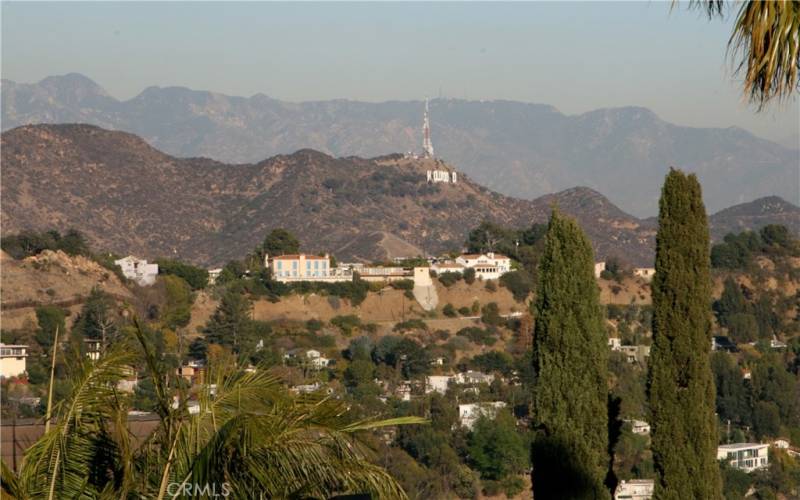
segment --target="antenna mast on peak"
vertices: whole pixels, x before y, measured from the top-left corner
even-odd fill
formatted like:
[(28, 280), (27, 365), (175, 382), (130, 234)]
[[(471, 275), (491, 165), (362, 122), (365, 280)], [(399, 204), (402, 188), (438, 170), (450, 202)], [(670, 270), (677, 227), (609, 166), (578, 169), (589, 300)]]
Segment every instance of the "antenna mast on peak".
[(425, 103), (425, 107), (423, 123), (423, 158), (434, 158), (434, 150), (431, 139), (430, 127), (429, 118), (429, 103), (426, 97)]

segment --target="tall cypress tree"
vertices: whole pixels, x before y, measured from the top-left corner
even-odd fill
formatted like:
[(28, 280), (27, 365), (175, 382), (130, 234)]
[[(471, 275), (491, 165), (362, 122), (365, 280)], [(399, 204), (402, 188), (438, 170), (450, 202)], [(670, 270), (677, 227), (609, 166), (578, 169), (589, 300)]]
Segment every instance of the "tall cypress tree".
[(609, 491), (603, 484), (609, 467), (607, 406), (608, 398), (607, 369), (608, 351), (604, 317), (599, 301), (599, 292), (593, 274), (594, 259), (590, 243), (576, 222), (554, 211), (549, 222), (543, 254), (540, 263), (533, 346), (534, 384), (533, 413), (536, 436), (532, 450), (534, 499), (565, 498), (609, 498)]
[(699, 183), (694, 175), (688, 175), (672, 169), (665, 179), (659, 206), (659, 227), (656, 240), (656, 271), (652, 284), (653, 318), (653, 345), (651, 349), (648, 392), (651, 413), (652, 447), (656, 474), (654, 499), (715, 499), (721, 497), (721, 481), (716, 457), (717, 435), (715, 413), (715, 389), (710, 366), (711, 323), (710, 318), (711, 290), (708, 224)]

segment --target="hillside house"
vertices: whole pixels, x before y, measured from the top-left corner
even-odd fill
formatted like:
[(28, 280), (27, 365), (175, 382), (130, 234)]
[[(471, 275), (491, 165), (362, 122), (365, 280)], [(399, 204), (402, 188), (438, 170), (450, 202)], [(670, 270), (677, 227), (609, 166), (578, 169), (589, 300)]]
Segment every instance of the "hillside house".
[(651, 346), (641, 345), (623, 345), (617, 350), (625, 355), (627, 362), (632, 363), (638, 363), (643, 364), (650, 354)]
[(501, 401), (496, 401), (494, 402), (463, 404), (458, 405), (459, 413), (459, 420), (462, 426), (471, 430), (478, 419), (482, 416), (492, 419), (495, 418), (499, 410), (507, 406), (505, 402)]
[(455, 375), (454, 381), (459, 384), (467, 384), (471, 385), (482, 384), (490, 384), (494, 381), (495, 377), (493, 374), (486, 374), (476, 371), (468, 371)]
[(387, 282), (404, 280), (413, 278), (413, 270), (400, 267), (390, 267), (358, 266), (351, 268), (351, 272), (356, 272), (362, 280), (370, 282)]
[(140, 286), (150, 286), (154, 284), (159, 271), (158, 264), (151, 264), (146, 260), (137, 258), (130, 255), (121, 259), (115, 261), (114, 263), (121, 268), (122, 272), (125, 277), (134, 281)]
[(647, 500), (651, 499), (654, 493), (654, 480), (650, 479), (633, 479), (629, 480), (624, 480), (620, 481), (614, 494), (614, 500)]
[(266, 265), (274, 280), (285, 283), (290, 282), (310, 281), (325, 282), (337, 282), (352, 281), (353, 277), (352, 272), (343, 269), (331, 267), (329, 254), (321, 256), (302, 254), (288, 254), (273, 257), (265, 256)]
[(101, 340), (95, 339), (84, 339), (84, 344), (85, 348), (86, 356), (93, 361), (96, 361), (100, 359), (102, 351), (102, 344)]
[(471, 268), (475, 270), (476, 277), (483, 280), (489, 280), (498, 279), (504, 274), (511, 271), (511, 259), (505, 255), (489, 252), (485, 254), (463, 254), (455, 259), (455, 264), (459, 264), (465, 268)]
[(655, 273), (655, 268), (634, 268), (633, 272), (634, 276), (641, 278), (647, 282), (651, 281)]
[(624, 422), (630, 424), (632, 433), (639, 435), (650, 435), (651, 427), (649, 423), (645, 421), (634, 419), (625, 419)]
[(737, 443), (733, 444), (718, 445), (717, 459), (726, 461), (731, 466), (749, 473), (755, 470), (767, 468), (769, 465), (768, 453), (769, 445), (756, 443)]
[(18, 377), (26, 373), (27, 345), (18, 345), (0, 344), (0, 378)]
[(299, 360), (300, 364), (304, 364), (314, 369), (318, 370), (326, 367), (331, 364), (331, 360), (322, 355), (320, 351), (314, 349), (310, 349), (306, 351), (299, 349), (293, 349), (289, 351), (283, 356), (284, 360)]
[(213, 285), (217, 282), (216, 281), (222, 272), (224, 270), (221, 268), (216, 268), (212, 269), (208, 269), (208, 283), (209, 285)]
[(425, 393), (428, 394), (432, 392), (437, 392), (443, 395), (446, 394), (449, 384), (453, 381), (454, 377), (449, 375), (431, 375), (425, 377)]
[(601, 274), (605, 269), (606, 265), (605, 261), (601, 261), (603, 262), (596, 262), (594, 265), (594, 274), (595, 278), (600, 278)]

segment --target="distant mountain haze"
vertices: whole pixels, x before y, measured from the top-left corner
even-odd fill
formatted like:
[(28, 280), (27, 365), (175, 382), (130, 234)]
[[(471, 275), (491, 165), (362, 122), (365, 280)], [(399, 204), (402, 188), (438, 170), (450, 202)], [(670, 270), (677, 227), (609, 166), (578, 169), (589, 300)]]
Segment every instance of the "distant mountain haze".
[[(25, 125), (2, 133), (2, 212), (0, 223), (4, 235), (26, 229), (77, 228), (86, 234), (95, 248), (123, 254), (132, 253), (145, 257), (172, 256), (213, 267), (243, 256), (253, 249), (272, 228), (285, 227), (298, 236), (306, 252), (331, 252), (340, 259), (370, 260), (429, 254), (461, 249), (469, 230), (486, 220), (516, 228), (546, 222), (553, 206), (576, 218), (591, 238), (598, 260), (614, 255), (640, 266), (652, 266), (656, 225), (653, 218), (642, 220), (625, 213), (597, 191), (584, 187), (575, 187), (530, 201), (504, 196), (482, 186), (460, 171), (457, 184), (429, 184), (425, 170), (456, 170), (440, 160), (413, 160), (394, 155), (365, 159), (357, 157), (335, 158), (309, 148), (249, 164), (225, 164), (205, 158), (179, 158), (160, 152), (135, 135), (88, 125)], [(800, 209), (776, 196), (729, 208), (711, 217), (712, 232), (717, 239), (728, 230), (740, 230), (780, 222), (800, 234)]]
[[(431, 102), (432, 136), (437, 155), (469, 175), (476, 182), (506, 195), (529, 199), (577, 186), (587, 186), (610, 197), (624, 210), (641, 217), (655, 215), (663, 175), (673, 166), (699, 174), (707, 207), (711, 212), (771, 194), (800, 204), (800, 151), (759, 138), (739, 128), (692, 128), (666, 123), (648, 109), (635, 107), (602, 109), (570, 117), (547, 105), (505, 101), (471, 101), (435, 98)], [(392, 153), (421, 150), (422, 101), (371, 103), (343, 100), (294, 103), (284, 102), (259, 94), (246, 98), (178, 87), (151, 87), (126, 102), (115, 99), (89, 78), (78, 74), (49, 77), (34, 85), (2, 81), (2, 129), (35, 123), (84, 123), (135, 133), (160, 150), (178, 157), (208, 157), (226, 163), (253, 163), (272, 156), (309, 148), (337, 157), (373, 157)]]

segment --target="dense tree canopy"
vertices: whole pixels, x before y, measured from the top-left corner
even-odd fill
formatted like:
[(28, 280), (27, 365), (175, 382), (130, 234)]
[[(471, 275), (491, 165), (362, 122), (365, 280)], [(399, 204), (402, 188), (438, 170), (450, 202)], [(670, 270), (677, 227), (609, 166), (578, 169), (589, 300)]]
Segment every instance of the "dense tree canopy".
[(659, 227), (656, 240), (656, 272), (652, 284), (653, 318), (653, 337), (648, 385), (652, 432), (652, 448), (656, 472), (655, 497), (674, 499), (697, 498), (720, 498), (721, 484), (716, 457), (717, 438), (715, 409), (715, 391), (710, 366), (711, 323), (710, 319), (711, 289), (708, 224), (699, 184), (695, 176), (672, 170), (666, 177), (659, 205)]
[(537, 433), (533, 449), (533, 485), (535, 498), (610, 498), (609, 491), (604, 484), (610, 465), (607, 408), (608, 393), (607, 376), (608, 353), (603, 313), (599, 303), (599, 292), (594, 277), (594, 260), (591, 246), (586, 236), (575, 221), (554, 211), (549, 224), (540, 265), (533, 350), (533, 364), (535, 376), (532, 411), (534, 429)]

